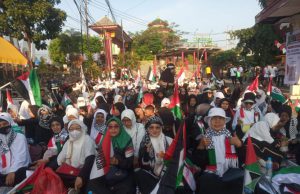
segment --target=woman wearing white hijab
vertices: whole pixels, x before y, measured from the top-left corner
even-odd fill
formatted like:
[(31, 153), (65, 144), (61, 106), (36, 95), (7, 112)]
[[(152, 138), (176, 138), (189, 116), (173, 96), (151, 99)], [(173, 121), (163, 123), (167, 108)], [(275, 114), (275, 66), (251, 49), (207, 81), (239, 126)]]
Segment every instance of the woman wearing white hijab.
[[(75, 188), (78, 192), (83, 186), (89, 178), (90, 172), (94, 161), (96, 149), (95, 143), (87, 133), (87, 128), (85, 124), (81, 121), (76, 119), (69, 122), (68, 127), (69, 137), (68, 141), (64, 145), (62, 150), (59, 154), (57, 158), (57, 163), (60, 167), (56, 170), (64, 182), (65, 186)], [(68, 169), (70, 168), (75, 169), (75, 170), (65, 172), (64, 169)]]
[(92, 123), (90, 135), (93, 140), (95, 140), (95, 143), (98, 144), (100, 143), (100, 140), (106, 128), (106, 124), (107, 113), (106, 111), (102, 109), (98, 109), (94, 114), (93, 121)]
[(136, 118), (134, 113), (131, 109), (127, 109), (123, 111), (121, 115), (121, 119), (124, 126), (125, 131), (129, 134), (132, 140), (134, 149), (134, 164), (136, 165), (137, 163), (138, 155), (141, 142), (145, 134), (145, 129), (143, 124), (139, 123), (136, 122)]
[(13, 122), (11, 116), (7, 113), (0, 113), (0, 153), (1, 157), (0, 162), (0, 187), (5, 186), (12, 186), (22, 181), (26, 176), (26, 169), (30, 162), (30, 157), (27, 142), (25, 137), (23, 134), (17, 133), (12, 130), (12, 126)]
[(161, 118), (157, 116), (153, 116), (148, 119), (145, 125), (147, 132), (144, 137), (141, 143), (139, 151), (139, 164), (141, 168), (136, 172), (136, 176), (137, 184), (140, 189), (141, 193), (146, 194), (151, 193), (159, 181), (163, 174), (164, 162), (163, 158), (165, 153), (172, 141), (172, 139), (164, 135), (162, 131), (163, 125)]
[(275, 140), (272, 136), (272, 132), (277, 130), (277, 126), (279, 126), (280, 119), (278, 115), (274, 113), (267, 113), (265, 116), (263, 121), (260, 121), (254, 124), (245, 135), (242, 140), (243, 140), (245, 145), (247, 144), (247, 139), (250, 135), (257, 157), (258, 157), (266, 161), (268, 160), (268, 157), (271, 157), (273, 162), (280, 163), (283, 158), (283, 153), (279, 150), (280, 146), (279, 142)]

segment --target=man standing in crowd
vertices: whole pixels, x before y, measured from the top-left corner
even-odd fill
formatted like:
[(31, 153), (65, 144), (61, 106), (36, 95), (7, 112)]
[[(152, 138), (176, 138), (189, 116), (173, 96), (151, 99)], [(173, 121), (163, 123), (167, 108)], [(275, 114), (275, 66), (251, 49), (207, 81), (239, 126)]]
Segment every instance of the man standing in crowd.
[(231, 65), (230, 71), (230, 75), (232, 82), (232, 84), (235, 85), (236, 83), (237, 72), (237, 68), (232, 64)]

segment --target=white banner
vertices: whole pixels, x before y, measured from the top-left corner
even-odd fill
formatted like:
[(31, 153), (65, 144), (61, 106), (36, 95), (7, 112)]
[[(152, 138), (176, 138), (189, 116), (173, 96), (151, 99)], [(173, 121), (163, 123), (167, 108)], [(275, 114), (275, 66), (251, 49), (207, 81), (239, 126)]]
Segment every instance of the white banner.
[(285, 76), (284, 83), (288, 85), (292, 85), (296, 84), (300, 82), (300, 31), (298, 31), (291, 33), (287, 34), (287, 38), (286, 47), (287, 50), (286, 55), (286, 61)]

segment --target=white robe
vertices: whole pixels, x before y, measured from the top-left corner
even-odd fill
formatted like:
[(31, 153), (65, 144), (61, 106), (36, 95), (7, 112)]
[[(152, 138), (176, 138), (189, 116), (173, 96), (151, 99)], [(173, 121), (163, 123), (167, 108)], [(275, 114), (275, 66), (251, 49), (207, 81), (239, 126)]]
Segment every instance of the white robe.
[[(3, 169), (2, 166), (2, 160), (0, 160), (0, 174), (7, 174), (13, 172), (15, 172), (22, 167), (27, 167), (31, 161), (28, 148), (26, 137), (22, 134), (18, 133), (17, 132), (16, 137), (10, 147), (11, 158), (7, 168)], [(0, 137), (1, 139), (6, 138), (4, 135), (0, 134)], [(8, 159), (7, 162), (9, 161)]]

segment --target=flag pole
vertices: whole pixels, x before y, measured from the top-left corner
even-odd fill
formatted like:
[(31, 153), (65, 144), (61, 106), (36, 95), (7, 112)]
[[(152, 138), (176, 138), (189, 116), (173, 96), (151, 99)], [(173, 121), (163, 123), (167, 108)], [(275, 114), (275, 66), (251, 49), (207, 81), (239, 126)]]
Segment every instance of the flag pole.
[(10, 85), (12, 83), (10, 82), (6, 83), (6, 84), (1, 86), (0, 89), (0, 90)]

